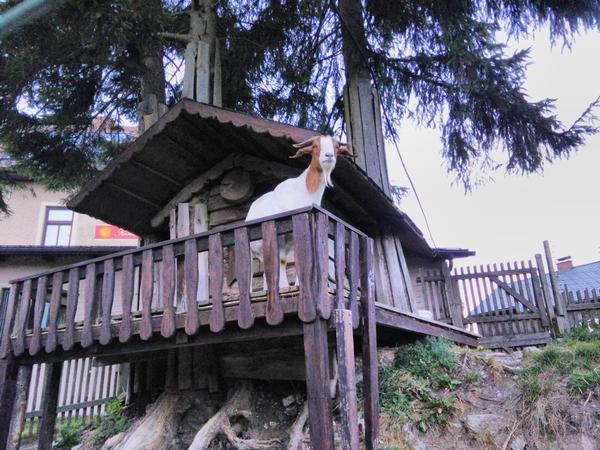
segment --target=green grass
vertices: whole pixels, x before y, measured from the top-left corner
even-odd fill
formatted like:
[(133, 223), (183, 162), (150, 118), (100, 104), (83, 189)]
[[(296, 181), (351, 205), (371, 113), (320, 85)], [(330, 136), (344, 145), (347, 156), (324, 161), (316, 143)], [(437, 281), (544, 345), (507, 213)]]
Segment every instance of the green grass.
[(541, 398), (548, 395), (558, 384), (565, 381), (570, 393), (574, 395), (586, 395), (595, 389), (600, 388), (600, 326), (585, 325), (571, 330), (566, 336), (559, 341), (530, 356), (523, 371), (520, 375), (519, 383), (525, 405), (530, 408)]
[(381, 410), (401, 422), (412, 421), (423, 433), (432, 427), (446, 426), (449, 422), (460, 410), (460, 403), (452, 392), (462, 383), (459, 376), (457, 355), (449, 341), (443, 339), (429, 338), (402, 347), (397, 350), (393, 364), (381, 367), (379, 377)]
[(109, 438), (129, 428), (132, 421), (124, 412), (124, 405), (119, 399), (112, 399), (106, 403), (106, 409), (105, 414), (101, 416), (98, 426), (93, 435), (93, 441), (97, 444), (103, 443)]

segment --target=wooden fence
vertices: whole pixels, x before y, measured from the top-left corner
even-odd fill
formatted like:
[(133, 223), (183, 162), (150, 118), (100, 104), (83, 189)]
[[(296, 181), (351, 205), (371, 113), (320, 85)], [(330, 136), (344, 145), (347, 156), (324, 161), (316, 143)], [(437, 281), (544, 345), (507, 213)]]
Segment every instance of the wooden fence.
[[(120, 365), (93, 366), (91, 358), (67, 360), (63, 363), (58, 401), (57, 416), (58, 421), (69, 419), (79, 419), (86, 423), (101, 415), (105, 409), (105, 403), (119, 394), (120, 376)], [(46, 369), (46, 364), (34, 364), (32, 370), (31, 379), (28, 392), (27, 405), (23, 435), (30, 436), (38, 432), (43, 396), (43, 385)]]

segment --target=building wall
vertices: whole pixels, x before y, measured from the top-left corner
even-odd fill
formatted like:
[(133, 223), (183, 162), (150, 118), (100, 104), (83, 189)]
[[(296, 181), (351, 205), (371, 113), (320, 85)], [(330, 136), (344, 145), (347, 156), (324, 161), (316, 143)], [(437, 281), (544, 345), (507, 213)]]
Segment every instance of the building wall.
[(406, 255), (406, 261), (409, 272), (410, 280), (411, 280), (415, 297), (415, 303), (417, 307), (417, 310), (422, 310), (429, 309), (426, 304), (423, 294), (423, 290), (420, 282), (417, 281), (420, 271), (427, 272), (432, 272), (440, 273), (442, 269), (442, 265), (443, 261), (432, 261), (431, 259), (413, 255)]
[[(7, 216), (0, 217), (0, 246), (41, 246), (42, 242), (46, 215), (46, 208), (50, 206), (63, 206), (68, 194), (64, 192), (49, 192), (38, 183), (28, 183), (25, 188), (13, 191), (7, 198), (7, 202), (12, 213)], [(53, 268), (74, 263), (88, 258), (84, 256), (59, 256), (55, 257), (29, 256), (7, 256), (0, 260), (0, 287), (7, 287), (10, 280), (49, 270)], [(137, 246), (138, 238), (118, 239), (95, 239), (96, 226), (107, 225), (96, 219), (85, 215), (74, 213), (70, 241), (70, 246)]]

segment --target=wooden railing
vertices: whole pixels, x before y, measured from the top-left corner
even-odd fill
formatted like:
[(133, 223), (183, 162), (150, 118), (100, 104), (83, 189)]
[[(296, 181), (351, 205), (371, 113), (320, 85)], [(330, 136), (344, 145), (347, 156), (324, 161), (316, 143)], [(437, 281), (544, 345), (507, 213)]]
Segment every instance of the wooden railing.
[[(23, 354), (37, 355), (43, 347), (48, 354), (60, 348), (67, 352), (79, 345), (85, 349), (95, 343), (106, 345), (117, 338), (122, 344), (137, 336), (144, 341), (158, 334), (166, 338), (173, 337), (178, 329), (194, 336), (203, 325), (216, 333), (224, 329), (226, 322), (236, 322), (242, 330), (252, 327), (256, 317), (264, 317), (269, 326), (282, 323), (285, 314), (296, 313), (301, 322), (309, 322), (318, 317), (329, 319), (334, 302), (344, 302), (357, 318), (361, 273), (368, 265), (362, 263), (367, 236), (324, 210), (315, 206), (259, 220), (214, 229), (208, 232), (154, 244), (91, 260), (12, 281), (0, 350), (0, 356), (4, 358), (12, 351), (16, 357)], [(296, 288), (279, 289), (279, 249), (283, 244), (283, 239), (293, 243)], [(261, 241), (266, 288), (254, 293), (251, 286), (252, 266), (252, 241)], [(209, 298), (198, 298), (199, 286), (208, 283)]]

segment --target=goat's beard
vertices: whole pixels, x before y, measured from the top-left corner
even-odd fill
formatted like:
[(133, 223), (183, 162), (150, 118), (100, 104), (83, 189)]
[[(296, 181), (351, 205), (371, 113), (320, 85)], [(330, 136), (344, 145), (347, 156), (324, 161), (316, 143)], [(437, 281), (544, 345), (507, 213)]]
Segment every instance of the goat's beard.
[(332, 169), (328, 169), (330, 170), (324, 170), (324, 174), (325, 182), (326, 187), (333, 187), (333, 184), (331, 178)]

